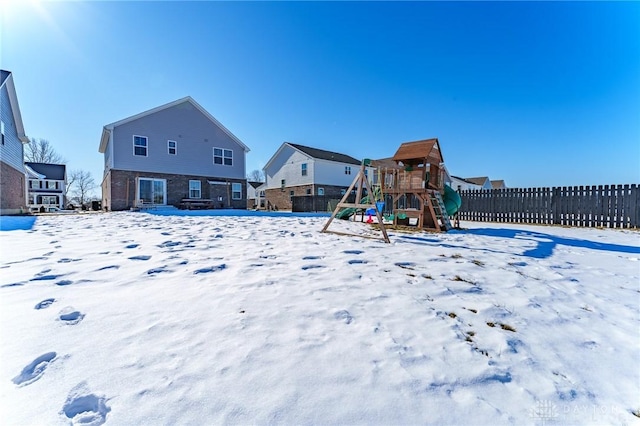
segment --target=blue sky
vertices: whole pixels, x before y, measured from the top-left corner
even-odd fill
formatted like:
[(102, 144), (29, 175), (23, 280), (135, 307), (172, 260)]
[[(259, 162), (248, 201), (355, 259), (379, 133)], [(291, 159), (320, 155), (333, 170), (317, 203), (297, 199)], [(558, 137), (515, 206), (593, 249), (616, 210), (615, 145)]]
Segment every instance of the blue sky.
[(102, 178), (102, 156), (97, 151), (103, 125), (190, 95), (250, 147), (246, 171), (262, 168), (284, 140), (343, 153), (359, 158), (391, 157), (402, 142), (438, 136), (449, 172), (462, 177), (488, 176), (516, 187), (640, 183), (640, 3), (512, 2), (261, 2), (257, 3), (199, 2), (7, 2), (3, 3), (0, 49), (1, 68), (13, 71), (26, 132), (32, 137), (48, 139), (67, 160), (68, 168), (90, 170), (98, 184)]

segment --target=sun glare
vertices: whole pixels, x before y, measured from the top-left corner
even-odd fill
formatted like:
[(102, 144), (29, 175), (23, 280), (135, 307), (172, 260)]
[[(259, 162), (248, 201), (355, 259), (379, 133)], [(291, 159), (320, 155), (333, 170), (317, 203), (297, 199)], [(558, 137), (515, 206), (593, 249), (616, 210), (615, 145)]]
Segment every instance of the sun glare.
[(70, 26), (71, 22), (81, 9), (80, 2), (62, 2), (38, 0), (0, 0), (0, 8), (3, 42), (21, 45), (30, 40), (42, 40), (47, 39), (60, 47), (69, 51), (76, 51), (75, 44), (64, 28)]

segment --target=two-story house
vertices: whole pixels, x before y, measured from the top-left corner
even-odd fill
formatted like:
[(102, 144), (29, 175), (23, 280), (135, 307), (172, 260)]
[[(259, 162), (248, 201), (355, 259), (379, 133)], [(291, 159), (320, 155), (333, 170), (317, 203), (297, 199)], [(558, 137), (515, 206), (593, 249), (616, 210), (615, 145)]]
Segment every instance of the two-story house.
[(247, 146), (190, 97), (186, 97), (104, 126), (98, 152), (104, 154), (104, 174), (102, 184), (102, 207), (108, 210), (123, 210), (143, 204), (179, 206), (184, 199), (206, 200), (219, 208), (232, 208), (245, 209), (247, 204), (245, 170)]
[[(292, 206), (291, 197), (309, 195), (326, 196), (340, 199), (353, 181), (361, 165), (361, 161), (347, 155), (305, 146), (288, 142), (284, 142), (281, 146), (266, 164), (263, 169), (266, 180), (264, 188), (267, 208), (276, 208), (282, 210), (289, 210)], [(372, 174), (373, 169), (367, 168), (368, 172)]]
[(66, 179), (66, 166), (62, 164), (49, 164), (43, 163), (25, 162), (25, 168), (28, 176), (27, 195), (27, 205), (30, 211), (35, 212), (40, 212), (49, 211), (53, 208), (63, 209), (65, 205)]
[(26, 176), (24, 166), (24, 144), (30, 142), (25, 133), (13, 79), (13, 75), (10, 71), (0, 70), (0, 205), (0, 214), (16, 214), (26, 211)]

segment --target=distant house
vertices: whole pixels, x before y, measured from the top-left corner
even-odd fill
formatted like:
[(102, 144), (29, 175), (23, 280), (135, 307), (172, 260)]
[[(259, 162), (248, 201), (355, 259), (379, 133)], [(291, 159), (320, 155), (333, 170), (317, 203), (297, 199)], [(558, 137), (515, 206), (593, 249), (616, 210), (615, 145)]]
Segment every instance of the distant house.
[(27, 204), (30, 211), (49, 211), (51, 207), (63, 209), (65, 205), (66, 179), (66, 166), (59, 164), (51, 164), (26, 162), (25, 167), (28, 178), (27, 192), (28, 196)]
[(98, 152), (104, 154), (104, 174), (102, 184), (102, 207), (108, 210), (123, 210), (142, 204), (181, 206), (182, 200), (202, 200), (216, 207), (245, 209), (247, 205), (245, 166), (248, 147), (189, 96), (104, 126)]
[(505, 189), (507, 188), (505, 184), (504, 180), (491, 180), (490, 182), (492, 186), (492, 189)]
[(453, 176), (450, 176), (451, 180), (450, 185), (453, 189), (457, 191), (472, 190), (478, 190), (483, 189), (481, 185), (460, 177), (451, 175)]
[[(488, 177), (484, 176), (485, 177), (478, 177), (464, 178), (464, 180), (473, 184), (477, 185), (481, 187), (477, 189), (493, 189), (492, 188), (491, 182)], [(475, 189), (477, 188), (469, 188), (471, 189)]]
[(265, 182), (249, 181), (247, 183), (247, 209), (264, 208), (264, 199), (265, 195), (263, 186)]
[[(361, 161), (347, 155), (292, 143), (285, 141), (266, 164), (263, 170), (266, 178), (265, 187), (265, 195), (268, 208), (275, 208), (288, 211), (292, 206), (291, 197), (296, 196), (312, 195), (333, 197), (340, 199), (353, 181), (361, 165)], [(369, 168), (368, 171), (372, 174), (373, 169)]]
[(12, 74), (10, 71), (0, 70), (0, 131), (1, 135), (0, 146), (0, 214), (16, 214), (26, 211), (26, 177), (24, 165), (24, 145), (30, 142), (25, 133)]

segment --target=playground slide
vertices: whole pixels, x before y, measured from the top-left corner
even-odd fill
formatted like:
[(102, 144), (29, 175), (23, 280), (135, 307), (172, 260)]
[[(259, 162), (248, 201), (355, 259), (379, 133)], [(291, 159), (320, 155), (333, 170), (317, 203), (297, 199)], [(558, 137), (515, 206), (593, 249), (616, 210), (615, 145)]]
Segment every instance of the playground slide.
[[(336, 218), (346, 220), (356, 213), (358, 209), (354, 208), (348, 208), (341, 210), (336, 216)], [(366, 196), (361, 199), (361, 203), (365, 204), (370, 202), (368, 196)]]
[(444, 189), (444, 193), (443, 200), (448, 216), (453, 216), (460, 209), (461, 205), (461, 198), (459, 194), (448, 185), (445, 184)]

